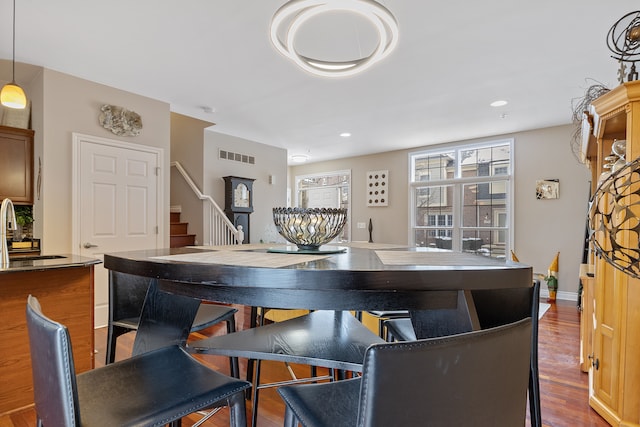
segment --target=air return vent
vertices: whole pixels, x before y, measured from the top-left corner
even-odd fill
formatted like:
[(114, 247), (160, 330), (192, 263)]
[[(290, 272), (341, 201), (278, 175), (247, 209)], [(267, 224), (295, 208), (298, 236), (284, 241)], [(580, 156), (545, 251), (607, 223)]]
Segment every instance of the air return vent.
[(233, 152), (224, 150), (219, 150), (219, 158), (234, 161), (250, 164), (255, 164), (255, 157), (253, 156)]

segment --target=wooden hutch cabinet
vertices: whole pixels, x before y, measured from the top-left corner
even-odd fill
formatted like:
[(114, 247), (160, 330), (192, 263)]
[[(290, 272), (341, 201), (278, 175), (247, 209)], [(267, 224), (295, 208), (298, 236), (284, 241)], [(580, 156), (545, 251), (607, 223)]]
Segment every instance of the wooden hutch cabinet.
[[(640, 280), (633, 277), (615, 268), (600, 257), (595, 257), (594, 264), (595, 285), (591, 293), (587, 293), (582, 297), (588, 299), (582, 302), (593, 310), (593, 317), (586, 315), (584, 333), (592, 336), (582, 338), (582, 343), (590, 343), (591, 349), (586, 348), (591, 364), (589, 371), (590, 378), (589, 405), (613, 426), (640, 426)], [(592, 190), (596, 188), (598, 179), (605, 170), (606, 157), (611, 155), (612, 144), (616, 140), (626, 140), (626, 160), (630, 161), (640, 157), (640, 80), (623, 84), (593, 101), (591, 107), (593, 133), (591, 137), (583, 139), (583, 154), (592, 171)], [(629, 235), (624, 237), (627, 241), (631, 237), (629, 232), (624, 232)], [(640, 211), (635, 215), (640, 217)]]
[(11, 199), (15, 204), (25, 204), (29, 205), (33, 204), (33, 184), (34, 130), (0, 126), (0, 200), (7, 198)]

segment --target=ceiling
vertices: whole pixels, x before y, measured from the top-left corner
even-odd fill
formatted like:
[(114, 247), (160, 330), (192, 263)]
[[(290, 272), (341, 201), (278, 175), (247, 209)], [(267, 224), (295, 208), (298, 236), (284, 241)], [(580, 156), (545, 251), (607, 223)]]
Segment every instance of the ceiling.
[[(269, 20), (285, 0), (192, 0), (188, 1), (114, 0), (105, 3), (82, 0), (16, 0), (16, 59), (170, 103), (172, 111), (215, 123), (211, 130), (287, 149), (289, 155), (306, 154), (311, 162), (502, 134), (570, 123), (573, 103), (593, 84), (617, 86), (617, 64), (605, 44), (608, 29), (626, 13), (639, 9), (637, 0), (501, 0), (436, 2), (408, 0), (380, 0), (395, 16), (400, 30), (398, 46), (388, 57), (357, 76), (338, 78), (315, 77), (302, 70), (275, 50), (269, 39)], [(326, 47), (348, 57), (351, 49), (367, 49), (367, 38), (372, 32), (362, 20), (331, 21), (337, 17), (327, 14), (301, 33), (299, 45), (327, 57)], [(0, 58), (11, 59), (11, 0), (0, 0)], [(488, 104), (501, 98), (510, 104), (495, 109)], [(361, 43), (352, 42), (356, 31)], [(24, 78), (17, 69), (17, 82)], [(349, 139), (339, 136), (350, 131)]]

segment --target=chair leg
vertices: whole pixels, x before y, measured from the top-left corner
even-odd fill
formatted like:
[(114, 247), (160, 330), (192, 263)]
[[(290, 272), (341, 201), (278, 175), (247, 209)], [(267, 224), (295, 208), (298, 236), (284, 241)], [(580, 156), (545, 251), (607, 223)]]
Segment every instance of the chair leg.
[(245, 402), (244, 393), (237, 393), (228, 398), (228, 403), (230, 414), (230, 427), (246, 427), (246, 407)]
[(284, 421), (283, 427), (297, 427), (297, 423), (298, 424), (293, 412), (288, 405), (286, 407)]
[(253, 382), (252, 393), (252, 421), (251, 426), (254, 427), (256, 426), (258, 409), (259, 387), (260, 383), (261, 359), (257, 359), (255, 362), (255, 377)]
[[(240, 374), (239, 369), (239, 363), (237, 357), (230, 357), (230, 371), (231, 375), (235, 378), (239, 378)], [(230, 334), (236, 332), (235, 325), (235, 317), (230, 318), (232, 319), (227, 320), (227, 333)]]
[(115, 358), (116, 344), (116, 338), (114, 335), (113, 326), (109, 325), (107, 332), (107, 342), (106, 349), (105, 364), (107, 365), (113, 362)]
[(125, 328), (112, 325), (108, 327), (107, 334), (107, 342), (106, 349), (105, 364), (107, 365), (115, 361), (117, 342), (117, 338), (122, 335), (133, 330)]
[[(246, 380), (253, 383), (255, 359), (248, 359), (247, 362)], [(250, 311), (249, 328), (255, 328), (257, 325), (258, 307), (252, 306)], [(251, 398), (251, 388), (246, 391), (247, 398)]]

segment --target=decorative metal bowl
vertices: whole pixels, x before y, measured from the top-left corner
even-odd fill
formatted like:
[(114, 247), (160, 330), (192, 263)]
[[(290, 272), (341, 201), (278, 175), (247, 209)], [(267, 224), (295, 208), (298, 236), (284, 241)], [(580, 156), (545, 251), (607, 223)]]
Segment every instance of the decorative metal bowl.
[(277, 231), (288, 241), (296, 245), (299, 250), (310, 251), (318, 251), (320, 246), (329, 242), (339, 235), (345, 225), (347, 218), (347, 208), (280, 208), (273, 208), (273, 218)]

